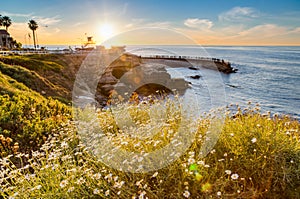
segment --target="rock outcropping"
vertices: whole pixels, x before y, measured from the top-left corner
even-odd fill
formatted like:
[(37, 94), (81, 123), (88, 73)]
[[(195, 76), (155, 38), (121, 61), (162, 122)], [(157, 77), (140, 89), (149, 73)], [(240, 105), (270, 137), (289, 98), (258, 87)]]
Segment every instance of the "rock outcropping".
[(147, 62), (149, 63), (143, 63), (141, 57), (131, 54), (127, 54), (125, 53), (118, 58), (107, 67), (100, 79), (98, 85), (97, 92), (103, 96), (108, 97), (114, 91), (123, 96), (126, 93), (132, 94), (134, 92), (142, 96), (146, 96), (155, 94), (160, 93), (172, 93), (175, 89), (178, 94), (183, 94), (188, 87), (188, 83), (183, 79), (171, 78), (170, 74), (167, 71), (164, 64)]

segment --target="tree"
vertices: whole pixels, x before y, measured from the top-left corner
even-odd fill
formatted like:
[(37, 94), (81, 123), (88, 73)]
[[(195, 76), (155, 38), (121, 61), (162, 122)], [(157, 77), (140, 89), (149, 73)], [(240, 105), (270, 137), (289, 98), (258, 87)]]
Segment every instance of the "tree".
[(38, 26), (37, 22), (34, 20), (30, 20), (28, 24), (29, 28), (32, 30), (33, 34), (34, 47), (36, 51), (36, 44), (35, 31), (37, 30)]
[(11, 26), (12, 22), (10, 18), (7, 16), (3, 16), (1, 22), (2, 20), (2, 27), (3, 25), (6, 29), (7, 32), (9, 26)]

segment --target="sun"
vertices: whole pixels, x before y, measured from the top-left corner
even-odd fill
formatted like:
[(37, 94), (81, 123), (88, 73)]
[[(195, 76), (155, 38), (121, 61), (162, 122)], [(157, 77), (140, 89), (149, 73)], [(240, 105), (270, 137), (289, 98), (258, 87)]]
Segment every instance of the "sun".
[(100, 26), (100, 30), (99, 30), (101, 35), (103, 39), (104, 40), (105, 40), (113, 36), (114, 34), (114, 30), (112, 25), (107, 23), (104, 24)]

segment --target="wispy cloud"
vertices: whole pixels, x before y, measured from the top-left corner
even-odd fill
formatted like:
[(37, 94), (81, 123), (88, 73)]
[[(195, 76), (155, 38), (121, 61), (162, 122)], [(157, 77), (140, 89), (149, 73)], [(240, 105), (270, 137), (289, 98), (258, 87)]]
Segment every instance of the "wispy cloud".
[(184, 25), (190, 28), (203, 29), (209, 29), (213, 26), (213, 22), (207, 19), (190, 18), (189, 18), (184, 21)]
[(154, 28), (170, 28), (172, 27), (172, 23), (168, 21), (150, 21), (146, 19), (140, 18), (136, 18), (131, 20), (131, 23), (125, 24), (124, 27), (128, 29), (135, 28), (147, 27)]
[(146, 27), (161, 28), (167, 28), (171, 27), (171, 22), (165, 21), (161, 21), (163, 22), (152, 22), (145, 24)]
[(73, 23), (72, 27), (76, 27), (86, 24), (86, 22), (78, 22), (74, 24)]
[(254, 8), (248, 7), (234, 7), (228, 11), (220, 14), (218, 17), (220, 21), (234, 21), (245, 20), (249, 19), (256, 18), (260, 15), (258, 11), (257, 12)]
[(300, 34), (300, 27), (298, 27), (294, 29), (289, 32), (289, 33), (294, 34)]
[(0, 14), (4, 16), (5, 15), (11, 17), (29, 17), (33, 15), (33, 13), (13, 13), (4, 11), (0, 11)]
[(33, 16), (32, 19), (36, 20), (38, 24), (46, 26), (55, 24), (61, 21), (62, 20), (58, 17), (60, 16), (50, 17), (45, 17), (37, 16)]
[(246, 30), (240, 32), (238, 36), (258, 38), (269, 37), (286, 34), (288, 31), (286, 27), (279, 26), (275, 24), (265, 24), (261, 25), (258, 25)]

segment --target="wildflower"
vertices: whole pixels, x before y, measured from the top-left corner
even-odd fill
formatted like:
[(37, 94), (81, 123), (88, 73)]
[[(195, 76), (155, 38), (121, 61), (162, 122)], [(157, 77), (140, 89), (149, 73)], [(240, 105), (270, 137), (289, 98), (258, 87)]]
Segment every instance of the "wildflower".
[(141, 162), (143, 159), (143, 157), (139, 157), (138, 160), (138, 162)]
[(142, 192), (141, 192), (138, 198), (139, 199), (144, 199), (144, 197), (146, 194), (146, 192), (144, 191)]
[(154, 179), (158, 174), (158, 172), (155, 172), (152, 176)]
[(239, 176), (238, 174), (232, 174), (231, 177), (231, 179), (236, 180), (240, 177)]
[(68, 148), (68, 143), (64, 141), (61, 143), (61, 147), (64, 149)]
[(185, 198), (189, 198), (190, 194), (191, 193), (187, 190), (185, 190), (183, 194), (183, 195)]
[(218, 191), (217, 194), (217, 196), (221, 196), (222, 195), (220, 191)]
[(198, 161), (197, 164), (201, 165), (205, 165), (205, 162), (203, 161)]
[(77, 180), (77, 184), (80, 185), (84, 183), (85, 181), (82, 177), (81, 178)]
[(74, 191), (75, 188), (74, 187), (70, 187), (67, 192), (69, 193), (73, 191)]
[(257, 139), (256, 138), (252, 138), (251, 141), (253, 143), (257, 142)]
[(110, 190), (108, 190), (105, 192), (105, 196), (109, 196), (110, 192)]
[(42, 188), (42, 186), (41, 185), (37, 185), (36, 188), (38, 190)]
[(68, 181), (67, 180), (63, 180), (62, 182), (61, 180), (60, 187), (63, 188), (68, 184)]
[(93, 190), (93, 194), (95, 194), (96, 195), (100, 193), (100, 192), (97, 188)]
[(231, 170), (225, 170), (225, 172), (228, 176), (229, 175), (232, 173)]
[(189, 158), (188, 161), (189, 164), (191, 164), (195, 163), (195, 159), (193, 158)]

